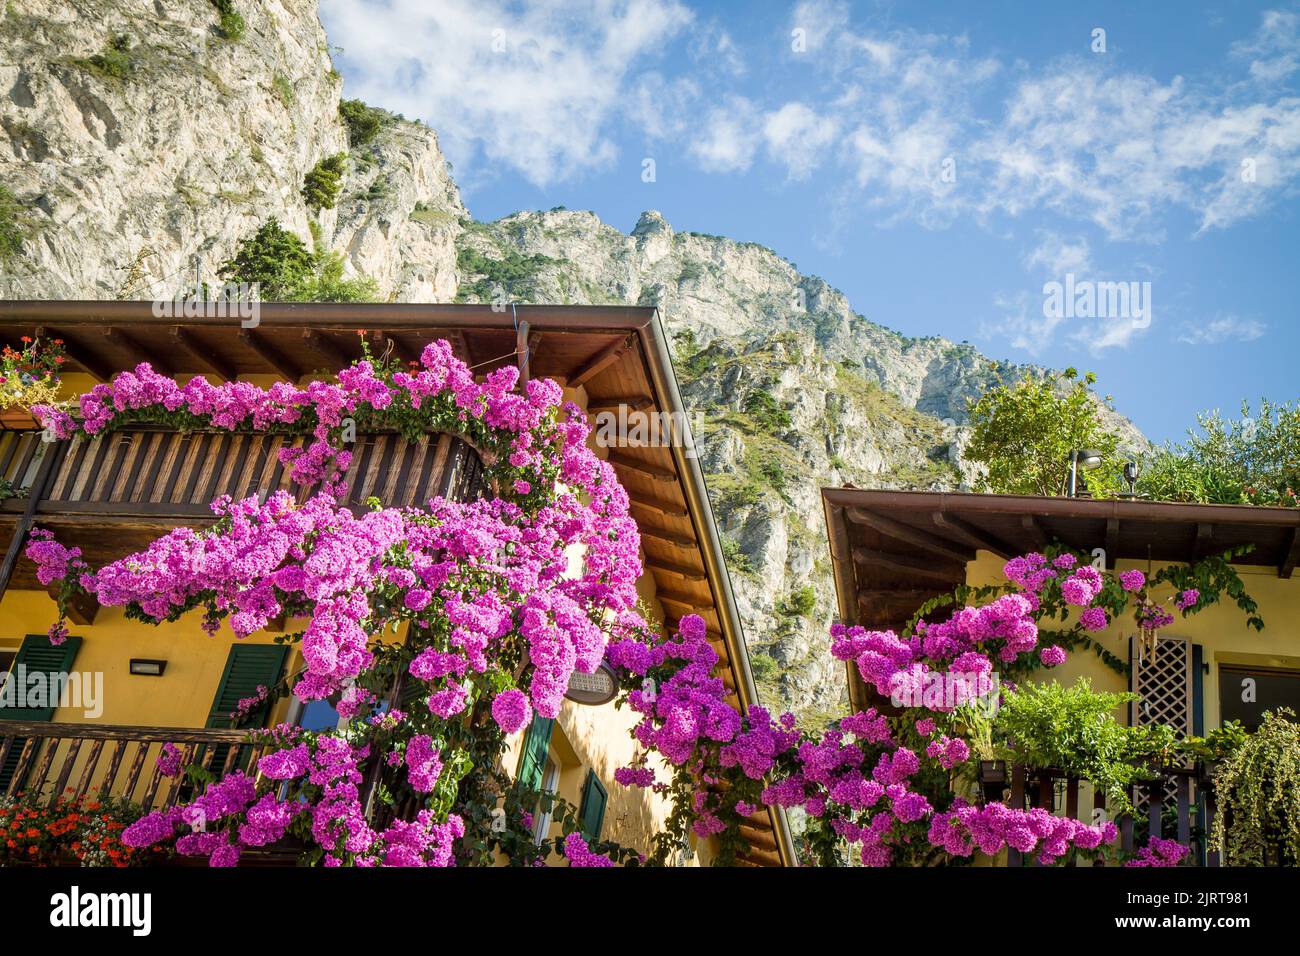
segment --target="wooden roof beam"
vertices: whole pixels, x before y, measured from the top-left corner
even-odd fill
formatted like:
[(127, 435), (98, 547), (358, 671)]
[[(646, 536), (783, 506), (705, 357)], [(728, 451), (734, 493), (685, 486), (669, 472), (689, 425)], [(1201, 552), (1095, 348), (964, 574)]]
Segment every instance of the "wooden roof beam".
[(174, 374), (175, 370), (170, 362), (155, 350), (138, 342), (135, 338), (127, 335), (117, 328), (111, 326), (103, 329), (101, 333), (104, 341), (119, 348), (136, 354), (149, 363), (153, 370), (160, 374), (169, 376)]
[(607, 411), (616, 411), (625, 407), (631, 412), (644, 411), (654, 406), (654, 400), (648, 396), (629, 396), (617, 398), (613, 397), (601, 399), (588, 404), (587, 413), (592, 414)]
[(1022, 530), (1030, 540), (1032, 546), (1037, 550), (1043, 550), (1049, 545), (1050, 539), (1045, 529), (1037, 517), (1031, 514), (1022, 514), (1020, 523)]
[(898, 603), (906, 603), (914, 601), (919, 605), (940, 593), (930, 589), (883, 589), (865, 588), (859, 590), (857, 596), (859, 604), (866, 610), (873, 609), (876, 605), (889, 602)]
[(238, 378), (235, 369), (209, 350), (199, 345), (190, 332), (180, 326), (169, 329), (169, 338), (173, 348), (187, 355), (192, 360), (227, 382), (234, 381)]
[(666, 469), (619, 451), (610, 451), (607, 460), (616, 467), (623, 467), (637, 472), (657, 482), (677, 482), (678, 478), (677, 473), (671, 469)]
[(1290, 529), (1288, 542), (1284, 546), (1284, 552), (1285, 556), (1278, 570), (1279, 577), (1287, 579), (1291, 577), (1300, 558), (1300, 528), (1293, 527)]
[(930, 552), (963, 563), (973, 559), (974, 555), (969, 549), (956, 546), (951, 541), (885, 516), (879, 515), (862, 508), (851, 507), (847, 509), (847, 517), (853, 522), (867, 526), (887, 536)]
[(646, 509), (670, 518), (688, 518), (688, 512), (684, 506), (669, 502), (641, 497), (629, 494), (629, 501), (632, 506)]
[(647, 537), (679, 547), (689, 549), (698, 550), (698, 543), (695, 538), (660, 529), (646, 526), (639, 529), (642, 537)]
[(644, 562), (647, 568), (690, 581), (706, 581), (707, 577), (704, 570), (651, 558)]
[(63, 338), (65, 342), (65, 353), (68, 359), (80, 365), (91, 375), (102, 382), (110, 382), (114, 373), (110, 366), (88, 350), (67, 340), (66, 336), (60, 334), (57, 330), (38, 326), (35, 330), (35, 338)]
[(1120, 522), (1119, 517), (1111, 517), (1106, 520), (1106, 526), (1104, 546), (1106, 568), (1114, 569), (1117, 556), (1119, 552)]
[(942, 512), (934, 512), (931, 517), (937, 526), (953, 533), (978, 549), (982, 549), (1008, 560), (1018, 550), (971, 522), (959, 517)]
[(656, 597), (663, 603), (668, 603), (687, 608), (693, 611), (704, 611), (711, 610), (712, 606), (708, 598), (698, 598), (669, 589), (659, 588), (656, 592)]
[(352, 364), (354, 358), (336, 340), (315, 329), (307, 329), (302, 332), (302, 338), (305, 344), (316, 354), (328, 363), (328, 368), (332, 371), (346, 367)]
[(1195, 562), (1206, 556), (1212, 546), (1213, 540), (1214, 528), (1212, 524), (1201, 522), (1196, 524), (1196, 530), (1192, 548), (1192, 558)]
[(959, 567), (936, 565), (933, 560), (871, 549), (858, 547), (853, 550), (853, 558), (859, 564), (882, 568), (907, 574), (931, 578), (949, 583), (960, 582), (964, 579), (965, 571), (964, 567)]
[(299, 369), (268, 342), (261, 334), (249, 329), (240, 329), (238, 335), (242, 342), (261, 359), (269, 365), (283, 377), (292, 383), (296, 383), (304, 374)]
[(582, 385), (619, 359), (631, 346), (634, 340), (633, 335), (628, 335), (611, 344), (599, 352), (585, 364), (568, 377), (569, 386), (575, 388)]

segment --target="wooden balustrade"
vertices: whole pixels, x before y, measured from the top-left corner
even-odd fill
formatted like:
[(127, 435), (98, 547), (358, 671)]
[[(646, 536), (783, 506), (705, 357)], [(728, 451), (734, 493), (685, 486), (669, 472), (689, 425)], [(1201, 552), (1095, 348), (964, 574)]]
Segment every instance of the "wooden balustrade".
[[(1132, 787), (1128, 797), (1139, 815), (1125, 814), (1114, 821), (1120, 832), (1120, 850), (1132, 853), (1142, 830), (1150, 837), (1173, 839), (1184, 845), (1190, 845), (1196, 829), (1200, 844), (1194, 853), (1193, 864), (1219, 866), (1218, 854), (1208, 851), (1206, 836), (1210, 831), (1215, 811), (1213, 788), (1190, 767), (1161, 768), (1161, 777)], [(1080, 779), (1051, 768), (1029, 768), (1023, 765), (1013, 765), (1010, 776), (1008, 803), (1010, 807), (1025, 809), (1039, 807), (1093, 824), (1098, 809), (1109, 819), (1113, 819), (1107, 808), (1106, 794), (1093, 788), (1091, 806), (1080, 815)], [(1008, 847), (1007, 866), (1026, 865), (1025, 855)], [(1172, 810), (1173, 825), (1166, 830), (1166, 809)], [(1076, 865), (1072, 853), (1065, 865)], [(1057, 798), (1063, 788), (1064, 801)]]
[(166, 743), (173, 743), (181, 752), (182, 766), (197, 762), (219, 777), (239, 767), (252, 767), (266, 745), (248, 743), (248, 730), (172, 728), (0, 720), (0, 796), (21, 795), (51, 805), (61, 797), (126, 797), (148, 809), (171, 806), (192, 796), (192, 785), (183, 778), (165, 778), (155, 764)]
[[(80, 548), (90, 564), (103, 564), (146, 546), (155, 537), (178, 525), (200, 526), (213, 519), (210, 502), (222, 496), (265, 499), (276, 490), (290, 491), (300, 503), (318, 489), (292, 485), (279, 453), (285, 448), (303, 448), (309, 438), (270, 432), (180, 431), (134, 425), (95, 436), (78, 435), (68, 441), (43, 441), (40, 431), (0, 431), (0, 476), (18, 496), (0, 499), (0, 535), (9, 534), (0, 571), (0, 595), (12, 585), (29, 589), (37, 586), (33, 566), (19, 567), (20, 552), (32, 527), (41, 522), (59, 532), (63, 541)], [(421, 507), (437, 496), (465, 502), (490, 494), (478, 453), (460, 438), (447, 433), (430, 433), (412, 442), (393, 432), (360, 433), (348, 449), (352, 457), (344, 479), (348, 489), (344, 504), (357, 513), (368, 510), (368, 499), (377, 498), (387, 507)]]

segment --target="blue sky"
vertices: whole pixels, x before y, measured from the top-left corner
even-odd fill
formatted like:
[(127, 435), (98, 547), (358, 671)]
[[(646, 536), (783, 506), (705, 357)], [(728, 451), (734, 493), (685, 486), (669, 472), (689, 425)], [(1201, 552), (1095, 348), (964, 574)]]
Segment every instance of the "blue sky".
[[(857, 312), (905, 334), (967, 340), (994, 357), (1095, 370), (1101, 388), (1154, 439), (1179, 438), (1202, 408), (1236, 409), (1242, 398), (1296, 401), (1300, 326), (1296, 303), (1300, 271), (1300, 6), (1293, 4), (1093, 3), (695, 3), (595, 0), (508, 3), (486, 0), (321, 0), (322, 16), (350, 95), (422, 119), (438, 130), (472, 215), (488, 221), (520, 209), (585, 208), (626, 232), (644, 209), (659, 209), (674, 227), (760, 242), (846, 292)], [(1150, 315), (1056, 316), (1044, 313), (1044, 283), (1150, 283)], [(654, 160), (654, 182), (642, 181), (646, 159)]]

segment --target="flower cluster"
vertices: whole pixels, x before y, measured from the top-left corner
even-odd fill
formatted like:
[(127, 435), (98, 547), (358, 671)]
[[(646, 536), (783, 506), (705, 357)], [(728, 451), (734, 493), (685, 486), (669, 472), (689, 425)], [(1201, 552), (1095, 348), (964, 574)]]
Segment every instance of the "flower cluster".
[(0, 866), (19, 864), (47, 866), (67, 865), (122, 868), (146, 863), (146, 856), (122, 841), (123, 830), (141, 811), (125, 802), (66, 797), (53, 801), (15, 798), (0, 798)]
[(1113, 822), (1094, 827), (1069, 817), (1056, 816), (1041, 808), (1026, 810), (1008, 807), (998, 802), (976, 806), (957, 800), (951, 810), (932, 819), (928, 835), (930, 842), (954, 856), (969, 857), (976, 850), (992, 856), (1007, 846), (1024, 854), (1034, 854), (1038, 862), (1048, 865), (1066, 855), (1071, 848), (1090, 851), (1115, 840), (1119, 834)]
[(1174, 840), (1151, 837), (1147, 845), (1139, 849), (1135, 857), (1127, 862), (1124, 866), (1137, 868), (1148, 867), (1166, 868), (1178, 866), (1190, 852), (1190, 848)]

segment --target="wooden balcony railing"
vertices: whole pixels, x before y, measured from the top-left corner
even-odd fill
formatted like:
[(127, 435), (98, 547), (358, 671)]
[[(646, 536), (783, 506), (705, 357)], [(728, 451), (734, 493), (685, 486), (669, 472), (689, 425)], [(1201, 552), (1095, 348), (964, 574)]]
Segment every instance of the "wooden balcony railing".
[[(1186, 846), (1197, 840), (1191, 863), (1214, 867), (1219, 865), (1218, 853), (1208, 852), (1206, 839), (1216, 811), (1213, 788), (1194, 768), (1162, 768), (1160, 777), (1132, 788), (1128, 799), (1139, 812), (1140, 820), (1128, 813), (1115, 820), (1120, 833), (1120, 848), (1127, 853), (1132, 853), (1142, 830), (1149, 836), (1173, 839)], [(1013, 765), (1010, 772), (1008, 805), (1024, 809), (1041, 807), (1087, 823), (1094, 823), (1099, 809), (1108, 820), (1115, 818), (1107, 811), (1106, 794), (1093, 788), (1091, 808), (1080, 808), (1080, 779), (1056, 770)], [(1024, 856), (1013, 849), (1008, 849), (1007, 866), (1025, 866)], [(1001, 789), (986, 783), (986, 791)], [(1075, 866), (1072, 857), (1066, 865)]]
[(28, 799), (52, 804), (60, 797), (122, 797), (148, 808), (171, 806), (192, 796), (192, 785), (182, 778), (164, 778), (155, 764), (166, 743), (175, 744), (181, 752), (183, 765), (197, 761), (219, 777), (239, 767), (251, 767), (265, 746), (247, 743), (248, 730), (167, 728), (0, 720), (0, 794), (7, 796), (22, 794)]
[[(237, 499), (256, 495), (263, 499), (275, 490), (291, 490), (302, 500), (314, 490), (290, 486), (288, 471), (278, 459), (282, 447), (302, 448), (309, 440), (303, 436), (234, 432), (183, 432), (131, 427), (92, 437), (80, 435), (66, 442), (42, 442), (40, 431), (0, 433), (0, 473), (13, 487), (38, 496), (37, 513), (86, 513), (156, 516), (209, 516), (209, 502), (225, 494)], [(418, 506), (434, 496), (451, 493), (457, 483), (471, 482), (482, 469), (470, 447), (448, 434), (430, 434), (425, 441), (409, 442), (395, 433), (359, 434), (346, 478), (349, 488), (348, 503), (359, 508), (373, 495), (391, 507)], [(50, 454), (58, 456), (42, 489), (36, 487), (42, 461)], [(21, 500), (5, 501), (4, 511), (23, 511)]]
[[(285, 447), (303, 447), (308, 438), (283, 434), (215, 431), (181, 432), (158, 428), (129, 427), (92, 437), (80, 435), (70, 440), (46, 442), (39, 431), (0, 431), (0, 474), (12, 496), (0, 499), (0, 535), (9, 532), (0, 575), (0, 595), (11, 585), (27, 589), (36, 586), (33, 567), (18, 568), (21, 550), (29, 531), (38, 522), (55, 527), (65, 542), (80, 547), (91, 565), (103, 564), (143, 547), (160, 533), (179, 524), (199, 525), (212, 518), (209, 502), (224, 495), (239, 499), (256, 496), (263, 500), (277, 490), (290, 491), (301, 502), (317, 489), (293, 486), (278, 453)], [(414, 442), (394, 433), (358, 434), (345, 480), (349, 489), (344, 503), (358, 513), (368, 508), (367, 499), (377, 497), (386, 507), (419, 507), (436, 497), (470, 501), (488, 494), (480, 458), (471, 446), (449, 433), (431, 433)]]

